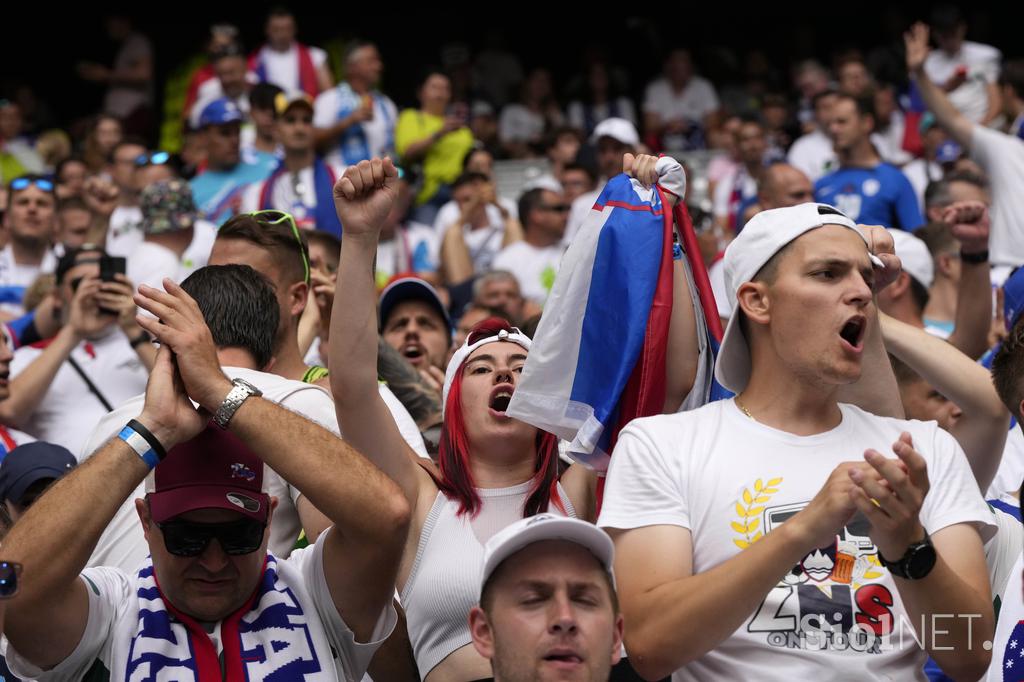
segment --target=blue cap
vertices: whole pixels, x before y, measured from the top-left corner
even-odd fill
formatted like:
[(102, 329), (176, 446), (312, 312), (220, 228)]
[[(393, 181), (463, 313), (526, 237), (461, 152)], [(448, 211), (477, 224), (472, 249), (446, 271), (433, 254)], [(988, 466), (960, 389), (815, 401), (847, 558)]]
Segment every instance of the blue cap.
[(1024, 309), (1024, 267), (1016, 269), (1003, 283), (1004, 303), (1004, 318), (1007, 331), (1011, 331)]
[(199, 127), (204, 128), (211, 125), (220, 125), (242, 121), (243, 117), (241, 112), (237, 105), (226, 97), (222, 97), (213, 101), (204, 107), (201, 113), (199, 121)]
[(41, 479), (58, 479), (62, 477), (77, 465), (77, 461), (70, 451), (59, 445), (43, 441), (38, 441), (18, 446), (10, 451), (0, 464), (0, 500), (20, 501), (29, 487)]
[(952, 163), (958, 160), (962, 155), (963, 150), (959, 144), (952, 140), (946, 140), (936, 149), (936, 162), (940, 164)]

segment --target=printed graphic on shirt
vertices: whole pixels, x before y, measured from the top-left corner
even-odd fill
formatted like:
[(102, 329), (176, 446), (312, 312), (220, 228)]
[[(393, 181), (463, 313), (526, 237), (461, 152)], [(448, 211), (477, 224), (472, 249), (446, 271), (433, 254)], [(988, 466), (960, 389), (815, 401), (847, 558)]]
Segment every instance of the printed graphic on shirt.
[[(1021, 682), (1024, 678), (1024, 621), (1019, 621), (1011, 634), (1008, 642), (1003, 653), (1003, 682)], [(996, 679), (991, 676), (987, 679)]]
[[(893, 596), (889, 588), (879, 583), (886, 573), (878, 561), (876, 548), (868, 535), (869, 523), (859, 513), (839, 533), (833, 543), (808, 553), (769, 593), (746, 626), (750, 634), (764, 634), (765, 642), (771, 647), (817, 651), (880, 653), (887, 645), (887, 637), (894, 628)], [(802, 510), (809, 502), (772, 505), (772, 500), (783, 484), (783, 478), (774, 478), (767, 481), (760, 479), (744, 490), (736, 505), (737, 520), (731, 523), (736, 547), (745, 549)]]
[(863, 202), (863, 197), (850, 185), (844, 187), (842, 191), (834, 196), (835, 207), (852, 219), (857, 220), (860, 214)]

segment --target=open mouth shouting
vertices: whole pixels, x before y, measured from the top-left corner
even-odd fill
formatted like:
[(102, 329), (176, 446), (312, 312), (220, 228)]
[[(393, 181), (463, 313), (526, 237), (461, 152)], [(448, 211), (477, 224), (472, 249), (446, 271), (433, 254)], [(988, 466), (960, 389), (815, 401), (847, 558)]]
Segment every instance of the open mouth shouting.
[(419, 368), (427, 363), (427, 357), (426, 350), (418, 341), (413, 341), (405, 344), (400, 348), (400, 352), (407, 361), (415, 367)]
[(859, 355), (863, 350), (863, 343), (867, 325), (867, 318), (863, 315), (855, 315), (846, 321), (840, 330), (839, 334), (844, 350)]
[(514, 385), (507, 383), (502, 383), (492, 389), (488, 403), (489, 410), (493, 417), (503, 419), (510, 419), (505, 413), (508, 407), (514, 391)]

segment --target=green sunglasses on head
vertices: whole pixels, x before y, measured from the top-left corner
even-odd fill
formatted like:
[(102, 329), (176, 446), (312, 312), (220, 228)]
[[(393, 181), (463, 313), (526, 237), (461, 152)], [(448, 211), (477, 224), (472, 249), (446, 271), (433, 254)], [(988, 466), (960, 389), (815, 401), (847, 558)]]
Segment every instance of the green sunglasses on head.
[(304, 281), (308, 284), (310, 281), (310, 266), (307, 254), (304, 248), (300, 233), (293, 216), (287, 212), (271, 209), (252, 212), (247, 214), (269, 225), (277, 225), (283, 223), (287, 223), (291, 230), (299, 246), (300, 253), (302, 257), (304, 269)]

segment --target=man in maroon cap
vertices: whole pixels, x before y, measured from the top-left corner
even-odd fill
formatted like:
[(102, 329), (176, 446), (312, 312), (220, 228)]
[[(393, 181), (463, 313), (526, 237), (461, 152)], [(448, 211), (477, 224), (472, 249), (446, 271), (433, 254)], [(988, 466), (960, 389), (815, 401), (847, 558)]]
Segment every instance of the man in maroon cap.
[[(87, 461), (55, 485), (33, 505), (4, 541), (4, 560), (21, 562), (26, 578), (19, 595), (7, 604), (8, 663), (18, 677), (43, 680), (78, 679), (96, 674), (110, 679), (243, 680), (281, 679), (358, 680), (397, 621), (391, 598), (411, 512), (398, 487), (357, 452), (316, 423), (260, 397), (259, 391), (242, 379), (229, 380), (220, 369), (212, 336), (195, 301), (171, 280), (164, 281), (167, 292), (142, 286), (135, 302), (155, 316), (139, 322), (162, 343), (140, 414)], [(289, 481), (334, 523), (313, 545), (280, 561), (266, 550), (276, 500), (263, 489), (264, 463)], [(152, 556), (134, 576), (108, 567), (81, 569), (116, 510), (148, 475), (147, 496), (136, 503)]]

